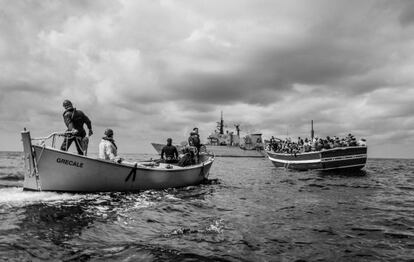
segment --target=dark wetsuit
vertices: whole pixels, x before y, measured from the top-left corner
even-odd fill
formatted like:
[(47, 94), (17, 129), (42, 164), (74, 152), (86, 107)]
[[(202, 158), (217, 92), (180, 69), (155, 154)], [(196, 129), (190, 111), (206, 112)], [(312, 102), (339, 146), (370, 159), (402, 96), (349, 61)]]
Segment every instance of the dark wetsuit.
[(161, 159), (164, 159), (164, 154), (165, 156), (165, 162), (168, 163), (173, 163), (177, 162), (178, 158), (178, 151), (176, 147), (172, 145), (167, 145), (163, 147), (161, 153)]
[(192, 133), (188, 140), (189, 145), (192, 146), (193, 146), (197, 148), (197, 155), (198, 157), (199, 153), (201, 146), (200, 138), (198, 134), (194, 133)]
[(63, 118), (66, 125), (69, 131), (75, 129), (79, 132), (74, 136), (66, 137), (61, 146), (61, 150), (66, 151), (68, 150), (71, 144), (75, 141), (76, 149), (77, 147), (78, 154), (83, 155), (83, 150), (81, 144), (82, 139), (86, 136), (86, 132), (83, 126), (86, 124), (88, 129), (92, 129), (91, 122), (89, 118), (81, 111), (75, 108), (71, 108), (66, 110), (63, 114)]

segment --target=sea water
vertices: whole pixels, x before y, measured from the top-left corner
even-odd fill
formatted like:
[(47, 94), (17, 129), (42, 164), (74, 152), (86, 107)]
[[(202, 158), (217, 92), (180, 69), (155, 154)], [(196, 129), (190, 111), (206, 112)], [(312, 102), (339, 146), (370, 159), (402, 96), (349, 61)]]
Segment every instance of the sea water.
[[(82, 194), (22, 191), (24, 166), (22, 153), (1, 152), (0, 157), (0, 260), (11, 261), (250, 261), (414, 261), (414, 160), (390, 159), (369, 159), (363, 172), (352, 173), (324, 173), (313, 171), (299, 172), (276, 168), (265, 158), (216, 158), (210, 173), (210, 182), (202, 185), (176, 189), (160, 190), (150, 190), (139, 193), (106, 193)], [(128, 155), (129, 159), (146, 159), (152, 155)]]

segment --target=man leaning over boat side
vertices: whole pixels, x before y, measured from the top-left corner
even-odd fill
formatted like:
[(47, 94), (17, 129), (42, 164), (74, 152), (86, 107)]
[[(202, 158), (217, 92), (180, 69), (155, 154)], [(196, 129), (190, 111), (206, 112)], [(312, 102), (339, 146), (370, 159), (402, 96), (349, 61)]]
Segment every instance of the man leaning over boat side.
[(63, 119), (68, 131), (74, 131), (74, 134), (66, 137), (65, 138), (61, 146), (61, 151), (67, 151), (72, 143), (74, 141), (79, 155), (83, 155), (86, 150), (86, 143), (82, 143), (86, 138), (86, 132), (84, 128), (84, 123), (88, 127), (89, 131), (88, 135), (91, 136), (93, 134), (91, 122), (89, 118), (80, 110), (73, 107), (72, 102), (68, 100), (63, 100), (63, 106), (65, 110), (63, 114)]
[(110, 160), (115, 162), (120, 163), (122, 162), (122, 158), (118, 157), (117, 152), (117, 147), (113, 138), (114, 134), (113, 130), (109, 128), (105, 130), (104, 135), (105, 135), (102, 139), (99, 145), (99, 158), (106, 160)]

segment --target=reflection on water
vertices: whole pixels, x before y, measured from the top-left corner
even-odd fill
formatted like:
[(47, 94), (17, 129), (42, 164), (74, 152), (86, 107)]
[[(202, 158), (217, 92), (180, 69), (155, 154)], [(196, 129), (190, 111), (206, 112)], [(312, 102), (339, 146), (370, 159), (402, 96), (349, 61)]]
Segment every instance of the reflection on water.
[(129, 193), (72, 194), (47, 192), (26, 192), (21, 189), (22, 178), (19, 155), (13, 155), (0, 161), (0, 243), (0, 260), (28, 261), (37, 260), (80, 261), (296, 261), (412, 261), (414, 244), (414, 160), (369, 160), (366, 168), (361, 172), (319, 172), (311, 171), (299, 172), (276, 168), (266, 159), (217, 158), (212, 169), (210, 183), (185, 188)]

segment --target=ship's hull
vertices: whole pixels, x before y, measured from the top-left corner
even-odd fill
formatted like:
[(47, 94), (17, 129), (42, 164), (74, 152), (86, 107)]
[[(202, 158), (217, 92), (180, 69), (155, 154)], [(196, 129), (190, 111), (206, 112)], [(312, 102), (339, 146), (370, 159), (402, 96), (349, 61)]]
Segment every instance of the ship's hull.
[[(262, 158), (266, 156), (265, 151), (263, 150), (259, 150), (251, 149), (253, 150), (243, 149), (237, 146), (223, 146), (205, 145), (206, 147), (206, 151), (212, 154), (216, 157), (255, 157)], [(159, 154), (160, 154), (162, 149), (165, 144), (155, 143), (151, 143), (154, 148), (157, 152)], [(176, 146), (178, 151), (182, 150), (182, 145), (174, 145)]]
[(220, 157), (255, 157), (262, 158), (266, 156), (265, 151), (263, 150), (257, 150), (253, 149), (251, 150), (243, 149), (237, 146), (218, 146), (206, 145), (206, 148), (208, 152), (212, 152), (215, 156)]
[(367, 157), (367, 147), (363, 146), (356, 146), (354, 147), (343, 147), (319, 151), (293, 154), (279, 153), (270, 151), (266, 151), (268, 157), (276, 167), (284, 167), (289, 169), (302, 170), (330, 170), (353, 169), (361, 169), (365, 166)]

